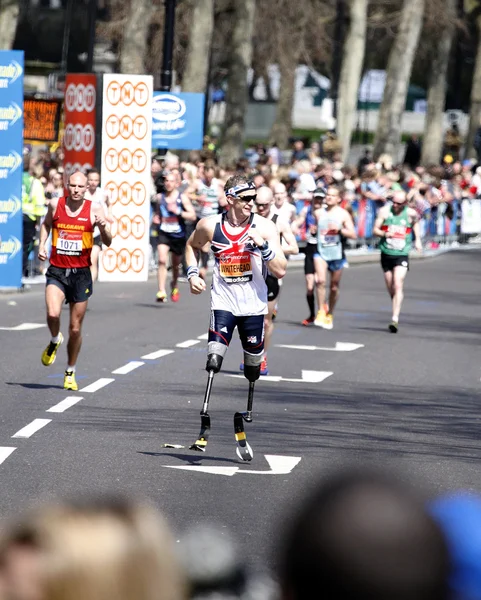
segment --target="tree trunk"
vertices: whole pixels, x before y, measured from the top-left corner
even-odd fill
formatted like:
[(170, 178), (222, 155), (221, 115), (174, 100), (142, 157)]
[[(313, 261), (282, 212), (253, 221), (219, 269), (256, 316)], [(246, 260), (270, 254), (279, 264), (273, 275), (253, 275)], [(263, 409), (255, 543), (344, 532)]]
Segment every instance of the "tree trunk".
[(438, 40), (434, 48), (433, 57), (430, 67), (427, 102), (427, 110), (422, 148), (421, 163), (425, 165), (439, 164), (441, 156), (443, 143), (443, 119), (445, 106), (449, 60), (455, 27), (456, 9), (456, 0), (445, 0), (446, 22), (439, 34)]
[(280, 77), (279, 94), (277, 103), (276, 116), (270, 132), (269, 141), (271, 145), (275, 142), (280, 150), (286, 150), (289, 146), (289, 140), (292, 130), (292, 115), (294, 103), (295, 92), (296, 70), (298, 62), (298, 55), (292, 47), (290, 52), (279, 60)]
[(252, 55), (252, 40), (256, 0), (237, 0), (235, 3), (234, 24), (229, 55), (229, 71), (226, 98), (225, 124), (219, 156), (221, 165), (231, 165), (239, 159), (243, 153), (244, 132), (245, 116), (248, 102), (247, 75)]
[(385, 152), (393, 157), (401, 135), (401, 122), (406, 100), (413, 62), (421, 31), (425, 6), (425, 0), (404, 0), (399, 30), (389, 55), (383, 99), (380, 109), (378, 127), (375, 135), (374, 150), (374, 158), (376, 159)]
[(145, 73), (145, 59), (150, 22), (151, 18), (152, 4), (151, 0), (130, 0), (130, 5), (127, 13), (125, 27), (123, 34), (123, 39), (121, 44), (120, 63), (120, 72), (126, 74), (141, 74)]
[(368, 0), (350, 0), (350, 22), (348, 34), (344, 45), (342, 66), (339, 87), (338, 113), (337, 124), (337, 134), (343, 148), (342, 152), (343, 160), (347, 160), (349, 153), (352, 133), (355, 121), (359, 88), (361, 78), (365, 52), (366, 41)]
[(478, 37), (476, 58), (471, 91), (470, 113), (468, 134), (465, 147), (465, 158), (477, 158), (477, 153), (473, 146), (475, 135), (477, 130), (481, 125), (481, 16), (477, 16), (477, 21)]
[[(275, 25), (277, 32), (276, 39), (278, 47), (278, 61), (280, 74), (279, 93), (275, 120), (270, 133), (270, 143), (276, 142), (279, 148), (283, 150), (289, 148), (289, 140), (292, 130), (292, 116), (295, 99), (296, 70), (302, 52), (305, 33), (309, 14), (305, 3), (301, 1), (295, 4), (289, 0), (279, 4), (278, 9), (282, 14), (277, 17)], [(289, 51), (285, 49), (285, 40), (289, 40)]]
[(189, 43), (185, 69), (182, 82), (182, 91), (189, 92), (204, 93), (208, 84), (210, 48), (214, 24), (214, 0), (195, 0), (192, 13), (190, 30), (189, 35)]
[(7, 50), (11, 49), (13, 45), (16, 33), (19, 11), (20, 0), (0, 0), (0, 49)]

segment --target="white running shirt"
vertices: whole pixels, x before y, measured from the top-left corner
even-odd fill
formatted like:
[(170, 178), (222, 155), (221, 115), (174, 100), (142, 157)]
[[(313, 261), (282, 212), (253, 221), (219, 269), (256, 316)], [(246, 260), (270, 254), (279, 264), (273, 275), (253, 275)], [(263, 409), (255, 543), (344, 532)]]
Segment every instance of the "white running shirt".
[(233, 234), (228, 232), (225, 226), (226, 213), (214, 216), (216, 222), (211, 247), (215, 260), (211, 291), (211, 309), (231, 312), (235, 316), (242, 316), (261, 315), (267, 313), (267, 286), (265, 280), (267, 270), (262, 259), (260, 249), (246, 242), (250, 228), (256, 226), (257, 215), (252, 214), (246, 226), (239, 229), (239, 233)]

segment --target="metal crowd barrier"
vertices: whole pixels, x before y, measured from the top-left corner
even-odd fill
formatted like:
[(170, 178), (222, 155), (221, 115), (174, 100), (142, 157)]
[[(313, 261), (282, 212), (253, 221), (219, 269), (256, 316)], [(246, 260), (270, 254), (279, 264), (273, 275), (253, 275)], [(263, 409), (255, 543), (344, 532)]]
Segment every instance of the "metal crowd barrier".
[[(421, 234), (423, 244), (444, 246), (458, 244), (466, 244), (476, 236), (481, 235), (481, 198), (469, 200), (454, 200), (450, 203), (441, 203), (435, 206), (428, 206), (419, 213)], [(377, 212), (380, 205), (373, 200), (360, 199), (352, 202), (351, 207), (356, 231), (358, 236), (356, 240), (348, 240), (348, 247), (354, 249), (375, 249), (378, 245), (380, 239), (373, 235), (373, 228)], [(301, 247), (305, 245), (306, 233), (305, 228), (296, 238)], [(303, 208), (304, 202), (297, 204), (298, 213)]]

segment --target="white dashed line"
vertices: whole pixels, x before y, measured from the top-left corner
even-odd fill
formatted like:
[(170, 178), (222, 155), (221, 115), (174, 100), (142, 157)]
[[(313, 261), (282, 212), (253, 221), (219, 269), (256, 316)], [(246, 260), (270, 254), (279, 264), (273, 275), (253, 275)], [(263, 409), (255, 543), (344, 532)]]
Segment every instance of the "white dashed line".
[(190, 339), (192, 340), (187, 340), (183, 342), (176, 344), (176, 347), (181, 348), (188, 348), (195, 345), (200, 343), (200, 340), (196, 340)]
[(144, 362), (138, 361), (130, 361), (130, 362), (123, 366), (113, 371), (112, 370), (112, 374), (121, 374), (119, 375), (127, 374), (141, 366), (145, 364)]
[(140, 358), (147, 360), (153, 360), (174, 353), (174, 350), (169, 350), (161, 349), (163, 350), (158, 350), (143, 356)]
[(0, 447), (0, 464), (2, 464), (13, 452), (17, 448), (13, 447)]
[(201, 335), (196, 339), (203, 340), (208, 340), (208, 333), (205, 333)]
[(13, 435), (12, 438), (28, 438), (52, 421), (49, 419), (34, 419), (31, 423), (26, 426)]
[(91, 384), (80, 390), (78, 391), (82, 392), (86, 392), (91, 393), (95, 392), (109, 384), (115, 381), (115, 379), (111, 378), (101, 378)]
[(61, 413), (74, 405), (84, 398), (81, 397), (67, 397), (62, 401), (48, 409), (45, 411), (48, 412)]

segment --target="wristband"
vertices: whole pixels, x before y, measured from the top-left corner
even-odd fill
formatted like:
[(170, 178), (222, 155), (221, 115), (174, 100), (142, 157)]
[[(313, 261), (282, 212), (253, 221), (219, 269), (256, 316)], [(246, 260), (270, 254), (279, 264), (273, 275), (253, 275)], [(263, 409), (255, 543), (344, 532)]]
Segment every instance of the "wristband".
[(268, 262), (274, 259), (276, 255), (274, 251), (270, 249), (268, 244), (267, 242), (261, 247), (260, 247), (262, 258), (264, 261)]
[(197, 266), (189, 266), (187, 270), (187, 279), (190, 281), (191, 278), (195, 276), (199, 276), (199, 270)]

